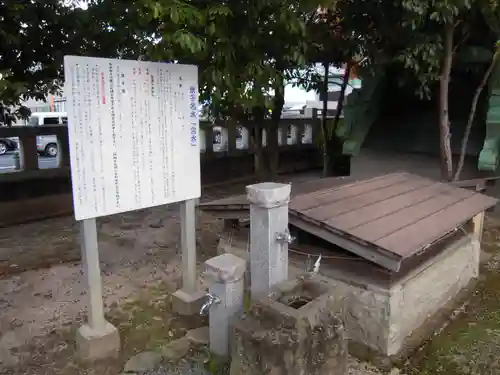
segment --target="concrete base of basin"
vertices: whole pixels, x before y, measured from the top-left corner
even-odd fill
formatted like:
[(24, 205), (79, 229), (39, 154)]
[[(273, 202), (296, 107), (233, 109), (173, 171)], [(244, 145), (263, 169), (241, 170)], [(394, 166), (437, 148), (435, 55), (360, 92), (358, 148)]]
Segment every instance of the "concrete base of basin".
[(462, 297), (461, 292), (478, 277), (479, 269), (480, 248), (477, 242), (471, 235), (448, 245), (441, 253), (425, 262), (402, 278), (389, 286), (383, 287), (368, 283), (358, 283), (355, 277), (347, 278), (329, 278), (338, 292), (347, 298), (346, 326), (349, 339), (353, 342), (364, 346), (386, 356), (400, 356), (402, 352), (418, 346), (429, 337), (439, 324), (439, 320), (432, 319), (435, 315), (451, 305), (456, 305)]

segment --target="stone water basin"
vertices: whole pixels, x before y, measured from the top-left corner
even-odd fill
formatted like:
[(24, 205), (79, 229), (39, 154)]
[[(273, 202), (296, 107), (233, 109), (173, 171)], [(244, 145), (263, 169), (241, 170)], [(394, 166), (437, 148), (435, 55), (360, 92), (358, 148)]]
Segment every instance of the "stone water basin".
[(301, 374), (338, 375), (347, 374), (347, 343), (343, 321), (343, 300), (335, 295), (328, 282), (316, 277), (308, 280), (299, 279), (282, 282), (265, 298), (251, 305), (249, 311), (235, 324), (234, 329), (231, 375), (260, 375), (264, 373), (297, 375)]

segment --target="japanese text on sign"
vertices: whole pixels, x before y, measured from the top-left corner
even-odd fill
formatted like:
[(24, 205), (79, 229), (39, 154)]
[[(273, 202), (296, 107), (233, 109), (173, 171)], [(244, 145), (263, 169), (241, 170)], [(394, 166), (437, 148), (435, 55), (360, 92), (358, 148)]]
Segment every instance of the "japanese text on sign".
[(189, 89), (190, 116), (190, 141), (192, 147), (197, 145), (198, 122), (197, 94), (196, 86), (190, 86)]
[(150, 207), (199, 197), (201, 192), (200, 183), (200, 155), (197, 141), (199, 130), (197, 87), (197, 67), (188, 65), (155, 63), (122, 60), (65, 56), (65, 91), (67, 95), (69, 137), (75, 217), (79, 220)]

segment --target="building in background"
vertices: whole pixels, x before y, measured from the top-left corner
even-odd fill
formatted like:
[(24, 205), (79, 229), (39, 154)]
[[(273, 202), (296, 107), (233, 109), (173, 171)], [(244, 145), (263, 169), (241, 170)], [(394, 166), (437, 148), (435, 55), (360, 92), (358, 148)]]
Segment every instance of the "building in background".
[(31, 110), (31, 112), (66, 112), (66, 98), (60, 95), (54, 95), (48, 94), (46, 101), (43, 101), (31, 99), (23, 102), (22, 105), (25, 106)]
[[(32, 113), (43, 112), (66, 112), (66, 98), (62, 95), (55, 95), (49, 94), (45, 101), (39, 100), (29, 99), (25, 101), (21, 102), (21, 105), (27, 107)], [(25, 119), (17, 119), (16, 125), (27, 125), (28, 121)]]

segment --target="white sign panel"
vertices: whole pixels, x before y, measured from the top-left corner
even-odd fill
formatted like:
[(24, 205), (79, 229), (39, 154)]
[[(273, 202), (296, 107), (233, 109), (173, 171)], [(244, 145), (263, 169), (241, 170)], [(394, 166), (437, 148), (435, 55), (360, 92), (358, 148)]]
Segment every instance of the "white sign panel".
[(198, 79), (197, 66), (71, 56), (66, 56), (64, 60), (65, 80), (65, 93), (67, 98), (68, 124), (75, 219), (80, 220), (151, 207), (199, 197), (201, 195), (198, 105)]

